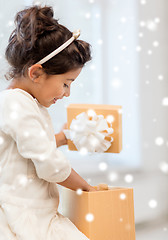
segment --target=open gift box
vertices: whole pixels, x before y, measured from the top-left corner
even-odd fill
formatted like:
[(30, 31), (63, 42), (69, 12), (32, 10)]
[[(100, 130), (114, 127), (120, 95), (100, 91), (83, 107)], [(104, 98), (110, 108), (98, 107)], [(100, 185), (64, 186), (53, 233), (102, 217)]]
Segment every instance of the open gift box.
[[(88, 112), (94, 111), (97, 116), (103, 115), (102, 116), (109, 121), (110, 118), (110, 120), (112, 125), (113, 133), (108, 136), (111, 136), (113, 140), (108, 149), (102, 152), (119, 153), (122, 149), (122, 107), (120, 106), (109, 105), (97, 104), (70, 104), (67, 108), (67, 117), (68, 129), (70, 129), (70, 126), (72, 122), (79, 114), (84, 113), (88, 114)], [(69, 150), (77, 150), (77, 148), (74, 143), (74, 142), (69, 139), (68, 140), (68, 146)], [(84, 133), (83, 135), (88, 135)], [(109, 144), (109, 143), (110, 142), (106, 143)], [(79, 141), (81, 140), (80, 138)]]
[(79, 191), (74, 191), (64, 188), (62, 192), (63, 215), (67, 217), (76, 225), (78, 229), (82, 232), (91, 240), (135, 240), (135, 229), (134, 214), (134, 210), (133, 189), (129, 188), (109, 188), (109, 190), (91, 192)]

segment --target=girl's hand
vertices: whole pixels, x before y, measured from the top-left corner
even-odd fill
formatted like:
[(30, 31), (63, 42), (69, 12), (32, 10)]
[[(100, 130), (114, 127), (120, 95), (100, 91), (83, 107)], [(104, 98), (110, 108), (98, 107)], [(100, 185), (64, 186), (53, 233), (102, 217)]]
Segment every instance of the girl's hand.
[(68, 127), (67, 123), (63, 123), (65, 124), (63, 125), (61, 130), (60, 133), (61, 135), (62, 133), (62, 140), (63, 144), (61, 145), (66, 145), (67, 143), (67, 139), (63, 131), (64, 129), (68, 129)]
[(64, 129), (68, 129), (68, 127), (67, 123), (63, 123), (65, 124), (63, 125), (61, 130), (63, 131)]
[(57, 134), (55, 134), (56, 141), (57, 147), (64, 145), (68, 144), (67, 143), (67, 139), (63, 131), (65, 129), (67, 129), (67, 123), (65, 123), (62, 128), (60, 132)]
[(95, 188), (98, 190), (96, 191), (108, 190), (109, 189), (107, 184), (101, 183), (102, 184), (98, 184)]
[(95, 187), (91, 186), (90, 185), (88, 192), (98, 191), (97, 190)]

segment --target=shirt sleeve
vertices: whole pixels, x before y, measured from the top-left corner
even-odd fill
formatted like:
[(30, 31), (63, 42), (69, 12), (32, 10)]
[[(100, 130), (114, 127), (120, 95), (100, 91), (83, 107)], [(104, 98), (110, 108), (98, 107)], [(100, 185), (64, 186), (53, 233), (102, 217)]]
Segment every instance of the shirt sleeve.
[(55, 139), (50, 140), (46, 133), (44, 121), (45, 120), (40, 117), (40, 113), (37, 104), (32, 97), (26, 96), (22, 92), (7, 93), (3, 106), (2, 115), (2, 130), (7, 134), (11, 136), (15, 141), (17, 146), (18, 151), (23, 158), (32, 160), (35, 166), (38, 177), (45, 180), (49, 182), (62, 182), (69, 176), (71, 172), (71, 168), (69, 162), (61, 151), (56, 148), (56, 144)]

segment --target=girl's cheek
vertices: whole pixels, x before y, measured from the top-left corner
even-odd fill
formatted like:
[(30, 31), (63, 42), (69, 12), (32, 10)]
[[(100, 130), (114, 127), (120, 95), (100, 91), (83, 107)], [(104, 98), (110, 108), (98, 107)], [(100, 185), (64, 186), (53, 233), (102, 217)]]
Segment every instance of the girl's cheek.
[(55, 93), (58, 97), (62, 97), (64, 94), (64, 88), (57, 90), (57, 92)]

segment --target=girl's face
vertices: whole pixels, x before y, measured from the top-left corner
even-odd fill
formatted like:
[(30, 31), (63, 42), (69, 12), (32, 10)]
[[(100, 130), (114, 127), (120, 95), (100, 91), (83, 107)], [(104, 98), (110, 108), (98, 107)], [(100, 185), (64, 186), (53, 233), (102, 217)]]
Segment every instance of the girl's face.
[(80, 73), (82, 69), (83, 68), (80, 68), (63, 74), (55, 75), (50, 75), (44, 74), (42, 78), (41, 79), (40, 84), (37, 85), (39, 86), (35, 89), (33, 94), (40, 104), (46, 107), (48, 107), (52, 105), (50, 104), (55, 104), (58, 99), (63, 99), (61, 98), (70, 96), (70, 91), (71, 83), (77, 78)]

